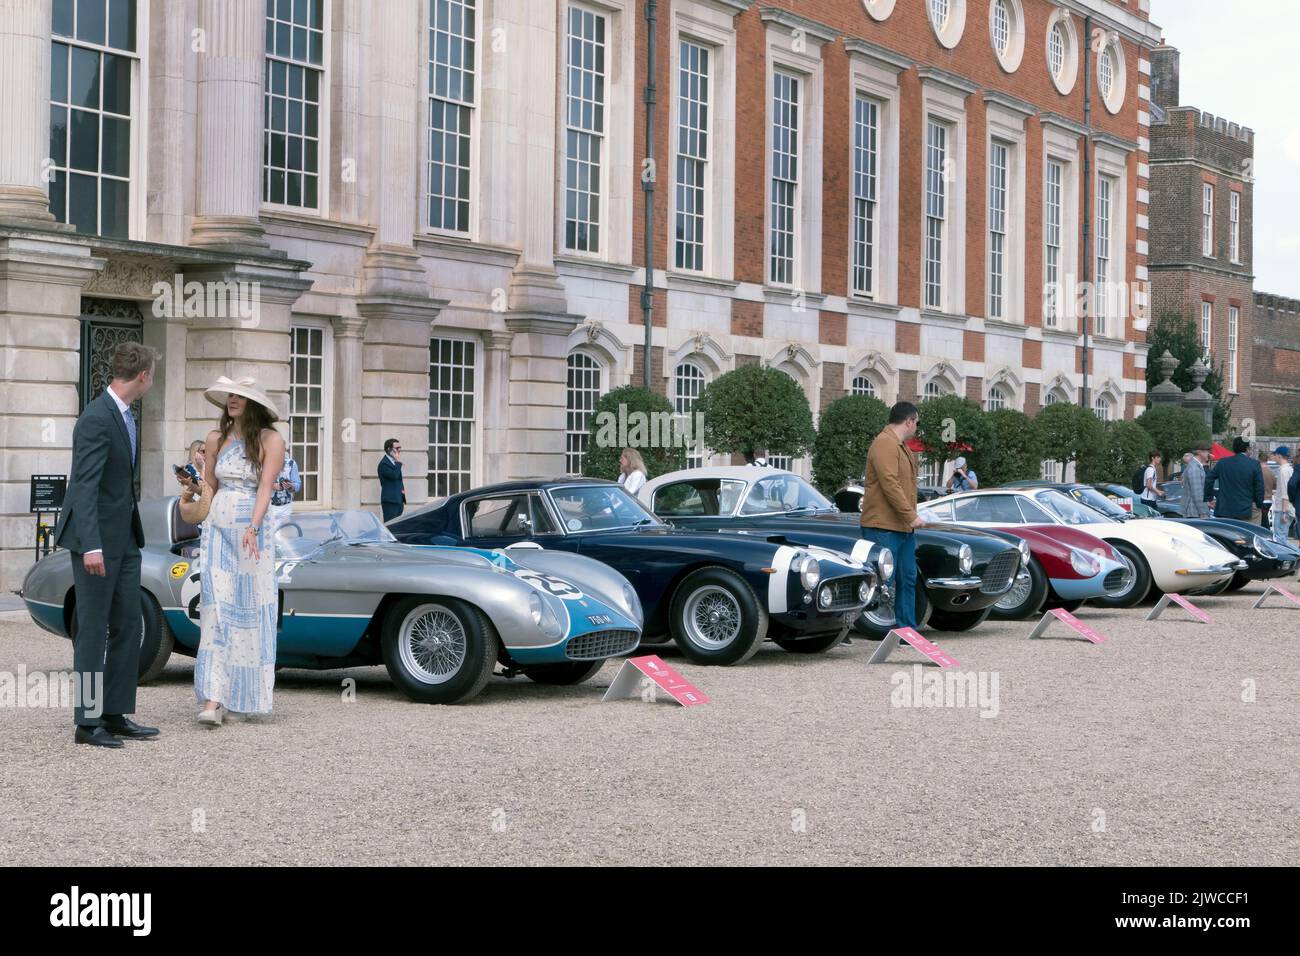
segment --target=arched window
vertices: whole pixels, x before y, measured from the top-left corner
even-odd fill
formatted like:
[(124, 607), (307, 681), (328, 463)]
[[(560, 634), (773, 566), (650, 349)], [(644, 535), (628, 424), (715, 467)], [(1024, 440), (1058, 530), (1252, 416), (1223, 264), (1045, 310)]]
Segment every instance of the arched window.
[(951, 388), (944, 382), (940, 379), (933, 379), (925, 384), (923, 395), (923, 400), (928, 400), (942, 397), (952, 394)]
[(1114, 412), (1114, 403), (1108, 395), (1104, 394), (1099, 394), (1094, 401), (1094, 412), (1098, 419), (1104, 422), (1112, 420)]
[(1000, 386), (994, 386), (990, 388), (985, 405), (985, 410), (990, 412), (1010, 408), (1010, 401), (1007, 392)]
[[(795, 461), (791, 457), (782, 455), (775, 455), (768, 453), (767, 458), (769, 466), (795, 472)], [(778, 367), (778, 370), (785, 374), (800, 385), (799, 380), (787, 367)]]
[(858, 396), (879, 397), (877, 389), (873, 381), (869, 378), (865, 376), (859, 375), (852, 380), (850, 393), (853, 395)]
[(580, 475), (587, 447), (590, 419), (597, 401), (603, 392), (603, 368), (595, 359), (585, 353), (576, 351), (569, 354), (567, 364), (566, 423), (566, 474)]
[(697, 449), (695, 441), (703, 436), (697, 435), (694, 422), (691, 418), (695, 403), (702, 391), (706, 382), (706, 375), (699, 366), (689, 361), (684, 361), (676, 367), (674, 375), (674, 410), (679, 419), (685, 422), (690, 431), (691, 444), (687, 453), (686, 468), (697, 468), (703, 466), (703, 456)]

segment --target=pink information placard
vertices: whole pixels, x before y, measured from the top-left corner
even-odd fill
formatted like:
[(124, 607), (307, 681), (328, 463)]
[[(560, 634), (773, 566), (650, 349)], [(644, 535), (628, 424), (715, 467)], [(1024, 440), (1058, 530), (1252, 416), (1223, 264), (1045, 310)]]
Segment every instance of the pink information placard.
[(1106, 638), (1073, 615), (1073, 614), (1061, 608), (1051, 608), (1043, 617), (1029, 634), (1030, 639), (1041, 637), (1049, 623), (1054, 619), (1066, 624), (1079, 635), (1095, 644), (1105, 643)]
[(682, 706), (689, 707), (710, 702), (710, 698), (697, 689), (692, 683), (655, 654), (626, 659), (602, 700), (625, 699), (640, 696), (644, 699), (655, 699), (653, 694), (648, 697), (642, 693), (643, 679), (647, 678)]
[(901, 639), (942, 668), (959, 667), (955, 658), (911, 628), (894, 628), (884, 639), (869, 659), (869, 663), (877, 663), (884, 662), (898, 645)]

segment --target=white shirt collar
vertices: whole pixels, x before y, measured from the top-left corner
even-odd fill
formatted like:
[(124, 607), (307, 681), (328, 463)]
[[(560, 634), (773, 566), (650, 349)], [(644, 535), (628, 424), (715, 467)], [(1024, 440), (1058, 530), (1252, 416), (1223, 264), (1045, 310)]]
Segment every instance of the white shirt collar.
[(116, 404), (119, 410), (119, 413), (125, 414), (129, 409), (129, 405), (120, 398), (113, 389), (110, 384), (106, 389), (106, 391), (112, 398)]

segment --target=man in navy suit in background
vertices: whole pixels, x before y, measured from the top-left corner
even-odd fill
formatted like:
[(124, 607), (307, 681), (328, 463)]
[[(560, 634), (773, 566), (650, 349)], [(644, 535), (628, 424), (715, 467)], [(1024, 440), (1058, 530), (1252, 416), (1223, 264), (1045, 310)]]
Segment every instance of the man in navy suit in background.
[(384, 449), (385, 453), (378, 465), (378, 475), (381, 487), (381, 496), (380, 501), (385, 523), (403, 514), (406, 499), (402, 475), (401, 446), (399, 439), (391, 438), (385, 442)]
[(63, 508), (54, 531), (54, 542), (70, 552), (75, 593), (74, 669), (84, 687), (102, 687), (102, 698), (87, 708), (84, 695), (74, 708), (75, 743), (122, 748), (121, 738), (145, 739), (159, 735), (157, 729), (137, 725), (125, 715), (135, 713), (141, 631), (141, 548), (145, 542), (134, 489), (139, 447), (138, 425), (129, 407), (151, 389), (157, 352), (139, 343), (122, 343), (112, 357), (113, 379), (104, 392), (87, 404), (74, 429), (71, 474)]

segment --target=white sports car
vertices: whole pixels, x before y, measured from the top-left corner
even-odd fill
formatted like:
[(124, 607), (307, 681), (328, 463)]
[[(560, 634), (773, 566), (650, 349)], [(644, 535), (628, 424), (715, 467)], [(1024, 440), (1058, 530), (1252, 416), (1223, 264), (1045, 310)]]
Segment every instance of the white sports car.
[(1111, 544), (1131, 569), (1130, 585), (1125, 590), (1096, 599), (1094, 603), (1127, 608), (1143, 600), (1153, 587), (1165, 592), (1188, 593), (1212, 591), (1229, 579), (1245, 564), (1199, 529), (1161, 519), (1138, 519), (1119, 522), (1052, 488), (1001, 488), (956, 494), (922, 505), (920, 513), (927, 521), (948, 522), (977, 527), (1019, 524), (1038, 525), (1064, 525), (1081, 529)]

